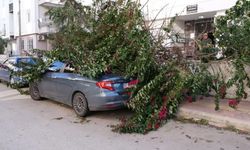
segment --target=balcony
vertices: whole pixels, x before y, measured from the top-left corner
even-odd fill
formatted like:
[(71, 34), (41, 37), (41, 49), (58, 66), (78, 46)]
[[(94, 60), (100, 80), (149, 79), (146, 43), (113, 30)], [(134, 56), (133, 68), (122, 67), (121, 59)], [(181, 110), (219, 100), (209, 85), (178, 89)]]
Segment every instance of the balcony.
[(49, 8), (54, 7), (62, 7), (63, 5), (63, 1), (61, 0), (39, 0), (39, 5), (45, 7)]
[(9, 13), (13, 13), (13, 3), (10, 3), (9, 6)]
[(46, 17), (40, 18), (38, 20), (39, 33), (53, 33), (57, 31), (55, 26), (51, 20), (50, 20), (48, 16), (44, 16)]
[(50, 20), (48, 16), (44, 16), (46, 17), (40, 18), (38, 20), (38, 24), (39, 28), (47, 26), (51, 26), (52, 25), (52, 21)]

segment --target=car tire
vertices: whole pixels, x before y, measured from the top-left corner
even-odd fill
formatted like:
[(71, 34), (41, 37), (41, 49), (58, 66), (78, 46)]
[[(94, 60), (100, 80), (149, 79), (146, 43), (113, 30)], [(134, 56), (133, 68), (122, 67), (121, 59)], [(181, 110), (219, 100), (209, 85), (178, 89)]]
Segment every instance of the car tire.
[(72, 101), (72, 106), (75, 112), (78, 116), (82, 117), (86, 116), (89, 112), (88, 103), (86, 98), (82, 93), (78, 92), (74, 94)]
[(38, 100), (36, 101), (41, 100), (42, 100), (41, 96), (40, 95), (37, 83), (31, 83), (29, 86), (29, 91), (30, 95), (33, 100)]

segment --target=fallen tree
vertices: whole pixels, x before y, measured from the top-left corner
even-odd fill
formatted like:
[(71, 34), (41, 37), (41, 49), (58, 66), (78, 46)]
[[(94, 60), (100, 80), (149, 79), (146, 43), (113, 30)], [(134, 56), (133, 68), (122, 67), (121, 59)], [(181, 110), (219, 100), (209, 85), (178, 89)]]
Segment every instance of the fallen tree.
[[(102, 73), (107, 71), (127, 77), (136, 77), (140, 81), (138, 85), (132, 89), (132, 96), (127, 106), (135, 112), (131, 118), (123, 119), (121, 124), (114, 129), (121, 132), (130, 132), (144, 133), (158, 128), (162, 125), (170, 118), (174, 117), (182, 100), (186, 98), (193, 100), (198, 95), (207, 95), (209, 91), (214, 90), (216, 94), (216, 105), (215, 109), (219, 110), (219, 99), (223, 98), (226, 88), (226, 84), (218, 74), (212, 74), (205, 69), (210, 63), (199, 63), (188, 61), (179, 53), (164, 47), (165, 40), (171, 31), (173, 20), (167, 25), (162, 26), (162, 33), (156, 36), (152, 36), (149, 26), (145, 22), (140, 8), (140, 4), (136, 2), (121, 0), (116, 2), (95, 0), (92, 6), (84, 6), (74, 0), (66, 0), (64, 7), (51, 9), (48, 13), (58, 28), (58, 32), (50, 36), (55, 48), (54, 50), (46, 54), (50, 60), (60, 60), (69, 62), (76, 68), (75, 72), (91, 78), (96, 78)], [(249, 78), (243, 74), (236, 74), (237, 80), (230, 80), (228, 86), (243, 80)], [(30, 83), (39, 79), (40, 74), (35, 74), (30, 71), (28, 76)], [(43, 71), (47, 64), (39, 63), (36, 67), (40, 68), (38, 72)], [(244, 90), (240, 87), (238, 100), (242, 98), (242, 93)], [(236, 53), (240, 56), (250, 53)], [(236, 68), (240, 69), (236, 62)], [(237, 57), (240, 61), (242, 57)]]

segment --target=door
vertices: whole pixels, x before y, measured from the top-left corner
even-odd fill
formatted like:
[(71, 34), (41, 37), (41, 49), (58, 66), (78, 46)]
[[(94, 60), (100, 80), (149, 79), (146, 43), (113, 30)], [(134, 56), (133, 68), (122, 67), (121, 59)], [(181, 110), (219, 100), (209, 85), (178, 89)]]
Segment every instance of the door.
[(2, 64), (0, 66), (0, 79), (5, 81), (9, 82), (10, 76), (10, 71), (11, 67), (13, 67), (14, 62), (10, 61), (12, 60), (8, 60), (6, 61)]
[(73, 93), (73, 88), (75, 84), (74, 79), (74, 75), (76, 74), (70, 73), (57, 73), (51, 78), (53, 78), (53, 82), (55, 87), (56, 97), (57, 101), (59, 101), (65, 104), (71, 105), (71, 97)]
[(39, 89), (42, 96), (47, 98), (52, 99), (56, 101), (63, 102), (61, 103), (68, 104), (72, 102), (69, 102), (70, 97), (72, 94), (72, 90), (74, 85), (70, 79), (73, 74), (67, 73), (51, 72), (47, 72), (43, 77), (39, 85)]
[(210, 20), (203, 20), (205, 21), (202, 21), (198, 22), (200, 21), (195, 22), (195, 35), (196, 39), (199, 38), (197, 39), (201, 38), (204, 33), (208, 33), (213, 32), (214, 28), (213, 26), (213, 22)]
[(40, 82), (39, 83), (38, 88), (39, 86), (39, 91), (41, 96), (47, 98), (51, 99), (56, 100), (57, 96), (56, 98), (57, 93), (56, 92), (56, 88), (55, 84), (56, 82), (53, 78), (53, 76), (56, 76), (53, 74), (57, 74), (53, 72), (47, 72), (42, 78)]

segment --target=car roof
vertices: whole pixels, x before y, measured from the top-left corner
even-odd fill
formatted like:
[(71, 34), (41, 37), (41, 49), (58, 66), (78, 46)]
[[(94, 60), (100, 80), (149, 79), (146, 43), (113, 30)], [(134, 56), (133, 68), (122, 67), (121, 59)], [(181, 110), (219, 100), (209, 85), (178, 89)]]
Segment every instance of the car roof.
[(10, 57), (9, 58), (9, 59), (22, 58), (35, 58), (31, 56), (12, 56)]

